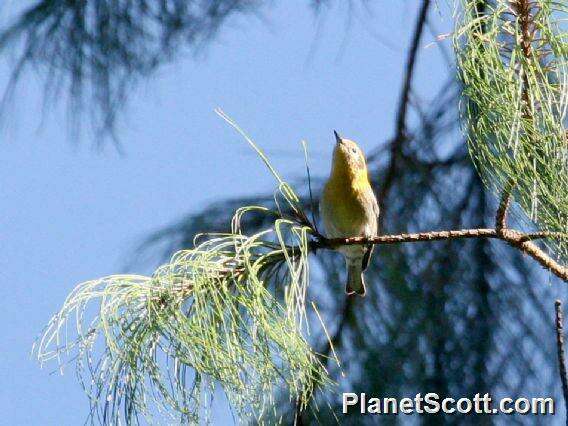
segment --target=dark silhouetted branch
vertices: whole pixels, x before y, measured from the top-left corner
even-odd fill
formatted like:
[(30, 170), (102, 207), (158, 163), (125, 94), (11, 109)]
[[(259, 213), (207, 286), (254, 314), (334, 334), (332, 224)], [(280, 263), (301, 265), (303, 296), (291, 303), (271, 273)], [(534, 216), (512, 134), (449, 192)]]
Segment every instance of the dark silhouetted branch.
[(556, 330), (557, 352), (558, 357), (559, 373), (561, 380), (566, 412), (566, 423), (568, 426), (568, 378), (566, 368), (564, 340), (563, 320), (562, 305), (561, 300), (556, 300), (555, 304), (556, 322), (555, 320)]
[[(395, 135), (391, 143), (391, 156), (380, 194), (379, 201), (384, 200), (395, 174), (397, 167), (397, 163), (401, 150), (402, 143), (407, 139), (407, 118), (410, 94), (420, 43), (426, 24), (428, 12), (431, 2), (430, 0), (424, 0), (419, 11), (413, 34), (412, 41), (407, 58), (404, 80), (398, 104), (395, 126)], [(370, 154), (368, 160), (373, 162), (376, 153)]]
[(411, 45), (407, 59), (407, 63), (405, 68), (406, 72), (402, 90), (399, 100), (398, 110), (396, 118), (396, 132), (397, 138), (402, 138), (403, 140), (406, 136), (406, 128), (407, 112), (408, 108), (413, 76), (415, 71), (418, 51), (424, 30), (431, 1), (429, 0), (424, 0), (420, 9), (416, 23)]

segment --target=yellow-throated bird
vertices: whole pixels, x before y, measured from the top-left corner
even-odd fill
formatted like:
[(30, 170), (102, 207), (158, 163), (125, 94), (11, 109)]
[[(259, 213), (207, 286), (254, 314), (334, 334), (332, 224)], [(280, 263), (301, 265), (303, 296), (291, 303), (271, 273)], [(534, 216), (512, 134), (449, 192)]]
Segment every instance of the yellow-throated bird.
[[(361, 236), (372, 237), (377, 235), (379, 208), (375, 195), (369, 181), (365, 157), (362, 151), (355, 142), (341, 137), (334, 131), (336, 143), (333, 153), (333, 157), (330, 175), (324, 187), (320, 203), (320, 211), (328, 238), (344, 238)], [(338, 249), (346, 258), (347, 274), (346, 293), (351, 294), (356, 293), (364, 297), (365, 292), (365, 284), (363, 274), (369, 263), (373, 247), (372, 245), (355, 245), (343, 246)]]

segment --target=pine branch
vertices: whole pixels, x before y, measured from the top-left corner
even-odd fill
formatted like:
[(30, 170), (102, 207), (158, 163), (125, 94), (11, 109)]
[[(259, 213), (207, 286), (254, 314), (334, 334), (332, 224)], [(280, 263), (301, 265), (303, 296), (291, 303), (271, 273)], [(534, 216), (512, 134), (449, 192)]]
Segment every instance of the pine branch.
[(486, 228), (432, 231), (417, 233), (405, 233), (393, 235), (383, 235), (370, 238), (362, 237), (340, 238), (331, 239), (319, 238), (311, 244), (310, 249), (315, 250), (322, 248), (328, 248), (333, 249), (339, 246), (348, 245), (360, 245), (369, 244), (382, 245), (403, 243), (426, 242), (445, 240), (480, 238), (489, 238), (501, 240), (536, 260), (541, 266), (566, 282), (568, 282), (568, 268), (558, 263), (530, 240), (549, 238), (567, 238), (568, 235), (560, 233), (549, 233), (545, 232), (529, 234), (510, 229), (501, 230)]
[[(555, 5), (525, 0), (493, 1), (480, 11), (477, 2), (464, 1), (465, 10), (462, 24), (456, 32), (455, 45), (461, 79), (464, 84), (463, 96), (466, 101), (465, 118), (468, 123), (470, 152), (488, 186), (499, 189), (500, 199), (495, 218), (495, 230), (501, 234), (501, 239), (537, 260), (542, 266), (565, 278), (565, 267), (558, 268), (558, 261), (565, 264), (568, 251), (567, 242), (565, 189), (566, 183), (565, 165), (562, 160), (565, 150), (565, 140), (563, 127), (565, 106), (564, 86), (565, 60), (561, 52), (564, 44), (560, 24), (567, 9)], [(555, 231), (563, 234), (544, 238), (558, 238), (552, 246), (550, 256), (529, 241), (540, 238), (541, 234), (513, 235), (508, 231), (507, 218), (513, 199), (540, 229)], [(547, 75), (554, 75), (556, 80), (549, 80)]]
[(509, 179), (504, 188), (501, 197), (500, 203), (497, 212), (496, 216), (495, 225), (497, 231), (502, 231), (506, 229), (507, 223), (507, 215), (512, 199), (512, 193), (514, 186), (514, 179)]

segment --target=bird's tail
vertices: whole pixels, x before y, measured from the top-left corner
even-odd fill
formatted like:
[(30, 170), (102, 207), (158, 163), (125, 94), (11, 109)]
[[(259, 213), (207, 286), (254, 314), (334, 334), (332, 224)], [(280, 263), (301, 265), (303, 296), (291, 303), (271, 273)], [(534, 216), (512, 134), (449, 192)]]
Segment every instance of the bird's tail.
[(349, 295), (353, 294), (357, 294), (360, 296), (364, 296), (366, 291), (364, 278), (362, 268), (362, 260), (359, 258), (355, 259), (346, 259), (347, 269), (347, 274), (346, 293)]

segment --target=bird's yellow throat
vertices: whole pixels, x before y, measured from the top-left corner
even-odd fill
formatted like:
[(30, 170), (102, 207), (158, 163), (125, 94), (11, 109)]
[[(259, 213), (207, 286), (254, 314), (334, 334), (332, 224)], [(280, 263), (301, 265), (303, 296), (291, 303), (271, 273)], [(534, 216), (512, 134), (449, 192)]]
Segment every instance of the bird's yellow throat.
[(366, 166), (361, 167), (356, 167), (348, 162), (349, 161), (342, 156), (336, 156), (333, 161), (332, 172), (329, 180), (332, 185), (339, 188), (343, 188), (345, 190), (351, 190), (355, 192), (363, 191), (369, 189), (370, 185)]

